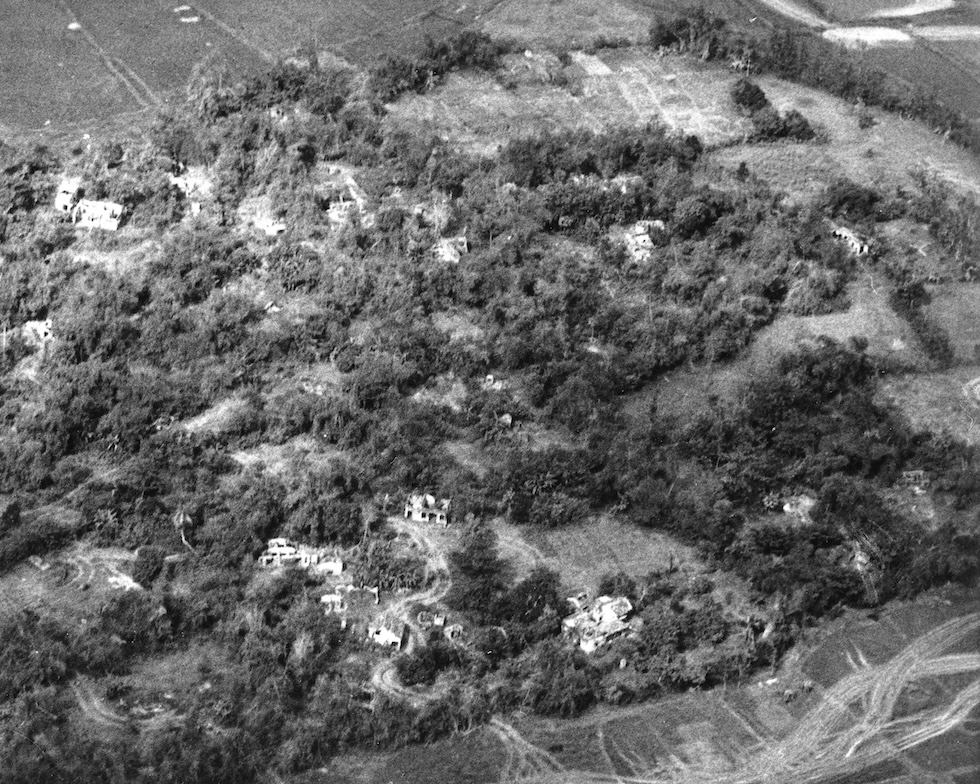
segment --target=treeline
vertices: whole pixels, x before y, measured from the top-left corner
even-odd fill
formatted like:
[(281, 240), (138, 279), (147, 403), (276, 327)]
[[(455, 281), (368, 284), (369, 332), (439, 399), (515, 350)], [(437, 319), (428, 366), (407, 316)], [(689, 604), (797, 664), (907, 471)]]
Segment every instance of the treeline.
[(748, 34), (730, 27), (726, 21), (700, 8), (671, 19), (660, 19), (651, 26), (649, 36), (651, 46), (689, 51), (707, 60), (735, 60), (746, 64), (754, 71), (768, 73), (826, 91), (845, 99), (881, 108), (923, 121), (959, 144), (974, 151), (980, 151), (980, 129), (961, 113), (932, 96), (924, 94), (920, 88), (902, 83), (882, 70), (863, 61), (861, 56), (812, 34), (777, 28), (762, 34)]

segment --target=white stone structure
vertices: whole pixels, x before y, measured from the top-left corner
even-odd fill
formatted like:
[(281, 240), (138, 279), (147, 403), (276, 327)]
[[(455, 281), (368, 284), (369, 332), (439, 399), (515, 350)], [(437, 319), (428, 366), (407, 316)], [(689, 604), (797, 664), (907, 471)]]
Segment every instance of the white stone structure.
[(413, 494), (408, 497), (404, 509), (404, 517), (415, 522), (431, 522), (446, 528), (449, 524), (451, 499), (437, 499), (429, 494)]
[(574, 641), (585, 653), (590, 654), (607, 643), (630, 632), (633, 626), (627, 619), (634, 609), (631, 603), (626, 597), (601, 596), (590, 603), (583, 603), (580, 595), (569, 601), (579, 609), (562, 621), (562, 630), (566, 637)]
[(108, 231), (115, 231), (119, 228), (123, 215), (124, 209), (122, 205), (114, 202), (96, 200), (80, 199), (70, 212), (70, 218), (75, 224), (84, 228), (97, 229)]

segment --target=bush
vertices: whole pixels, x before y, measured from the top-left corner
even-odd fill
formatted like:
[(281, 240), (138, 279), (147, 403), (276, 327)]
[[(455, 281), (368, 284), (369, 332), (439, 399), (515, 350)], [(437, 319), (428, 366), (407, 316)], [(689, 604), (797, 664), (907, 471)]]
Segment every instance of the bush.
[(732, 99), (737, 106), (751, 115), (764, 109), (770, 107), (770, 103), (763, 90), (756, 84), (750, 80), (743, 77), (736, 82), (731, 89), (730, 94)]

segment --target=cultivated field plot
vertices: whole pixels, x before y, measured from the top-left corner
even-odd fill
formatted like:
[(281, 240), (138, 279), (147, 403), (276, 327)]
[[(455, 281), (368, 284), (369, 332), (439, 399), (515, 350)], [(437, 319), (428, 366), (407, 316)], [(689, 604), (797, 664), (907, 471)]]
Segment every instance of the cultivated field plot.
[(403, 52), (420, 41), (426, 33), (444, 35), (470, 23), (483, 2), (461, 3), (444, 0), (205, 0), (201, 7), (265, 51), (278, 55), (293, 51), (299, 46), (312, 44), (338, 53), (355, 62), (367, 62), (379, 55)]
[(894, 313), (887, 300), (887, 290), (883, 280), (878, 281), (882, 288), (877, 288), (873, 274), (865, 273), (847, 289), (851, 305), (845, 312), (814, 316), (781, 315), (771, 324), (759, 332), (750, 349), (750, 358), (763, 359), (794, 349), (800, 342), (814, 339), (820, 336), (826, 336), (845, 344), (852, 336), (868, 339), (868, 352), (874, 356), (892, 357), (907, 363), (922, 360), (916, 346), (916, 338), (907, 324)]
[(421, 122), (461, 147), (480, 153), (491, 152), (511, 137), (564, 128), (586, 128), (597, 130), (611, 126), (635, 126), (657, 119), (678, 132), (695, 133), (709, 146), (739, 140), (749, 129), (747, 122), (734, 111), (727, 93), (736, 76), (691, 58), (671, 57), (659, 58), (647, 51), (605, 50), (596, 55), (576, 54), (574, 68), (581, 77), (581, 89), (576, 96), (567, 90), (543, 84), (521, 85), (509, 91), (488, 76), (454, 73), (444, 86), (424, 96), (414, 96), (392, 105), (393, 116), (410, 124)]
[[(980, 73), (966, 61), (953, 57), (957, 44), (951, 47), (949, 42), (932, 42), (920, 41), (913, 47), (879, 47), (868, 49), (865, 56), (870, 64), (923, 89), (927, 94), (934, 93), (939, 100), (974, 119), (980, 118)], [(972, 42), (976, 48), (978, 42)]]
[(651, 19), (651, 9), (635, 10), (625, 3), (614, 1), (597, 4), (594, 0), (505, 0), (479, 22), (482, 29), (493, 37), (516, 39), (527, 45), (539, 45), (557, 44), (573, 48), (586, 46), (601, 36), (610, 39), (625, 39), (635, 42), (646, 40)]
[(106, 68), (103, 60), (77, 32), (67, 29), (72, 19), (54, 3), (25, 0), (4, 0), (0, 28), (0, 123), (21, 129), (40, 127), (50, 120), (52, 124), (67, 123), (140, 109), (140, 104)]

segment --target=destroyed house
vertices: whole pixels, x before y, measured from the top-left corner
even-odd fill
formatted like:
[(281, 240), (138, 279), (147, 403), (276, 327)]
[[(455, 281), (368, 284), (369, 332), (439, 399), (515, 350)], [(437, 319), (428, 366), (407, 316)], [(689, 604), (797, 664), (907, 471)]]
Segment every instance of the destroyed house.
[(869, 251), (869, 245), (858, 238), (856, 234), (847, 228), (841, 227), (836, 227), (832, 233), (835, 238), (845, 243), (850, 253), (855, 256), (867, 255)]
[(80, 199), (69, 214), (72, 222), (82, 227), (93, 228), (108, 231), (115, 231), (119, 228), (123, 214), (123, 206), (115, 202)]
[(409, 631), (408, 627), (403, 625), (400, 631), (397, 632), (383, 624), (368, 626), (367, 633), (368, 640), (374, 644), (393, 649), (395, 651), (399, 651), (407, 644), (409, 637)]
[(81, 196), (81, 182), (79, 178), (66, 178), (61, 182), (56, 193), (54, 205), (57, 211), (64, 214), (69, 215)]
[(273, 538), (268, 541), (265, 551), (259, 557), (258, 562), (261, 567), (270, 568), (275, 568), (294, 565), (304, 568), (311, 568), (334, 575), (339, 575), (343, 570), (343, 562), (340, 558), (329, 555), (325, 550), (295, 544), (285, 538)]
[(462, 236), (441, 238), (435, 244), (432, 249), (433, 254), (437, 260), (446, 263), (458, 264), (464, 254), (469, 253), (469, 246), (467, 238)]
[(633, 609), (631, 602), (625, 597), (600, 596), (588, 605), (583, 603), (580, 595), (571, 604), (580, 608), (562, 621), (562, 633), (574, 642), (586, 653), (592, 653), (600, 647), (619, 637), (624, 636), (632, 630), (632, 626), (627, 619)]
[(412, 494), (407, 499), (404, 510), (404, 517), (415, 522), (432, 522), (445, 527), (449, 525), (450, 505), (450, 499), (437, 499), (433, 496), (428, 494)]

